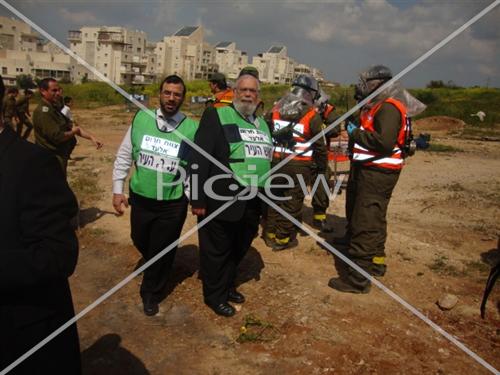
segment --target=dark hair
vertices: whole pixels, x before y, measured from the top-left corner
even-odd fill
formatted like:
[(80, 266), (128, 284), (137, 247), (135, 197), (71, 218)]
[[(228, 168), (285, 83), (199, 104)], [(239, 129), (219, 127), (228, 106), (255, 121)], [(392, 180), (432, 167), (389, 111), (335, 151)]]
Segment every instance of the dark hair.
[(10, 87), (9, 89), (8, 87), (7, 94), (17, 93), (20, 91), (15, 87)]
[(226, 90), (228, 87), (225, 79), (223, 80), (210, 80), (210, 82), (215, 83), (220, 90)]
[(25, 89), (24, 91), (25, 95), (29, 95), (27, 94), (32, 95), (33, 93), (33, 91), (29, 89)]
[(169, 75), (162, 81), (159, 87), (160, 94), (165, 83), (172, 84), (182, 84), (183, 88), (183, 97), (185, 96), (186, 92), (186, 87), (184, 82), (182, 78), (176, 75)]
[(72, 102), (72, 97), (69, 96), (65, 96), (63, 99), (65, 105), (66, 105)]
[(58, 82), (53, 78), (49, 77), (41, 80), (38, 84), (39, 89), (44, 90), (48, 90), (50, 82)]

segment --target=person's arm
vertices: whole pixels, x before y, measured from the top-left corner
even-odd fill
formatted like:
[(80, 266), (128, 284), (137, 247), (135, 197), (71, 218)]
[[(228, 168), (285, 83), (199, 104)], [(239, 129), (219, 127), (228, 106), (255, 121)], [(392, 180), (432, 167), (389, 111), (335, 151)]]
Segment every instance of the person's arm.
[(386, 155), (391, 154), (397, 139), (401, 126), (401, 115), (398, 109), (393, 105), (389, 103), (384, 103), (374, 116), (374, 131), (372, 132), (363, 131), (359, 128), (354, 130), (352, 134), (352, 139), (361, 146), (366, 148)]
[[(318, 171), (322, 172), (326, 171), (328, 162), (327, 149), (325, 141), (325, 137), (321, 136), (315, 141), (312, 146), (313, 153), (312, 157), (314, 162), (317, 167)], [(318, 113), (311, 119), (310, 126), (311, 134), (313, 137), (322, 132), (323, 130), (323, 122)]]
[(112, 203), (115, 210), (121, 216), (124, 212), (124, 208), (128, 207), (128, 200), (124, 193), (124, 189), (125, 181), (133, 164), (131, 133), (131, 127), (129, 127), (125, 136), (117, 152), (113, 172), (113, 198)]
[(78, 135), (83, 138), (90, 140), (96, 147), (98, 149), (102, 148), (103, 144), (103, 143), (99, 140), (89, 131), (84, 129), (80, 126), (76, 126), (80, 129), (80, 133)]
[(22, 247), (3, 249), (0, 253), (0, 290), (11, 291), (26, 287), (31, 287), (52, 280), (68, 278), (73, 272), (77, 263), (78, 251), (78, 242), (74, 231), (69, 222), (77, 213), (77, 202), (63, 175), (61, 167), (54, 156), (46, 152), (37, 152), (30, 161), (20, 173), (19, 190), (19, 216), (12, 220), (18, 220), (20, 228)]
[[(197, 183), (197, 188), (193, 187), (193, 179), (191, 179), (191, 192), (197, 191), (198, 197), (191, 197), (191, 203), (193, 215), (205, 216), (207, 207), (206, 196), (203, 187), (206, 181), (209, 177), (212, 164), (205, 156), (193, 149), (190, 158), (189, 169), (191, 177), (194, 173), (198, 176)], [(199, 127), (195, 136), (195, 143), (209, 154), (213, 155), (216, 143), (216, 141), (224, 137), (223, 131), (215, 108), (209, 107), (204, 112), (200, 121)], [(197, 168), (192, 168), (195, 164)]]

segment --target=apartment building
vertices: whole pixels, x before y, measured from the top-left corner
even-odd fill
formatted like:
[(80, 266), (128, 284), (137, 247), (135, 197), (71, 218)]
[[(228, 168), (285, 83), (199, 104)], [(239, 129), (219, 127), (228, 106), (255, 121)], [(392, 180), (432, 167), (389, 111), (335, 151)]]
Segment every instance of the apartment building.
[(204, 51), (207, 51), (206, 59), (210, 52), (206, 47), (204, 40), (204, 29), (200, 26), (187, 26), (181, 28), (173, 36), (165, 36), (162, 41), (156, 44), (156, 54), (159, 61), (157, 71), (160, 75), (177, 74), (186, 80), (203, 79), (203, 73), (201, 68), (204, 57)]
[[(105, 76), (117, 84), (148, 84), (154, 82), (156, 75), (156, 64), (155, 45), (147, 42), (147, 33), (137, 30), (131, 30), (117, 26), (113, 27), (102, 26), (98, 27), (83, 27), (79, 30), (69, 30), (68, 35), (68, 40), (70, 44), (70, 49), (81, 57)], [(84, 72), (79, 69), (75, 72), (74, 81), (81, 81), (84, 74), (89, 79), (99, 79), (91, 72)]]
[(215, 55), (215, 61), (218, 66), (218, 70), (226, 75), (227, 78), (232, 79), (237, 79), (239, 72), (243, 67), (248, 65), (248, 57), (246, 52), (236, 49), (236, 43), (229, 41), (223, 41), (215, 45), (216, 54)]
[(51, 76), (57, 79), (69, 81), (71, 78), (71, 71), (72, 59), (62, 51), (54, 45), (45, 41), (42, 37), (29, 26), (22, 21), (11, 18), (0, 16), (0, 71), (6, 85), (15, 85), (17, 76), (23, 74), (30, 75), (35, 78), (43, 78)]

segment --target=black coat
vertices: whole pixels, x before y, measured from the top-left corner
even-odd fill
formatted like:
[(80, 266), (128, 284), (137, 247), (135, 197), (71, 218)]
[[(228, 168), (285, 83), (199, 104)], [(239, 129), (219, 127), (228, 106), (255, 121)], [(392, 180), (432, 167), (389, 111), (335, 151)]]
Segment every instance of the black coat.
[[(11, 129), (5, 128), (0, 135), (0, 371), (74, 316), (74, 312), (68, 280), (75, 268), (78, 255), (78, 242), (70, 223), (77, 211), (76, 200), (66, 181), (61, 168), (55, 157), (40, 147), (20, 139)], [(11, 374), (80, 374), (80, 353), (76, 326), (72, 325), (66, 330), (13, 370)]]
[[(192, 148), (190, 158), (190, 166), (189, 168), (191, 176), (196, 173), (196, 178), (190, 178), (191, 190), (191, 206), (197, 208), (207, 208), (207, 216), (225, 204), (228, 200), (211, 199), (206, 193), (203, 188), (209, 178), (228, 174), (201, 154)], [(220, 122), (216, 108), (208, 107), (204, 112), (200, 121), (199, 127), (195, 136), (195, 143), (229, 169), (229, 156), (230, 154), (229, 145)], [(233, 178), (229, 176), (226, 178), (219, 178), (215, 180), (213, 184), (209, 184), (214, 193), (220, 196), (230, 199), (239, 193), (244, 188)], [(248, 200), (236, 200), (223, 211), (217, 215), (216, 219), (227, 221), (239, 221), (243, 216)], [(239, 187), (235, 190), (230, 189), (231, 185)], [(196, 163), (197, 169), (192, 168)]]

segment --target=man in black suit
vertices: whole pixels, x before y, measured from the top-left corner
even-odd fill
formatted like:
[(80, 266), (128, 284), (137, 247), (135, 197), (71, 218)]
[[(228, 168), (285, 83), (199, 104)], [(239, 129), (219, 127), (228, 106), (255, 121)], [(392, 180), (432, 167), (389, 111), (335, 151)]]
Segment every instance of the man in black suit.
[[(211, 214), (240, 192), (246, 199), (236, 201), (199, 229), (200, 259), (200, 267), (203, 286), (204, 302), (218, 314), (229, 317), (235, 314), (235, 309), (227, 302), (244, 303), (245, 297), (235, 289), (236, 268), (248, 250), (257, 232), (261, 211), (261, 201), (256, 196), (256, 189), (264, 186), (265, 180), (261, 179), (269, 171), (272, 154), (272, 144), (270, 131), (263, 118), (254, 115), (259, 100), (259, 81), (253, 75), (245, 74), (238, 78), (234, 91), (234, 100), (230, 106), (218, 108), (207, 108), (202, 117), (195, 138), (195, 143), (225, 166), (232, 173), (229, 174), (200, 154), (195, 152), (191, 160), (191, 198), (192, 212), (201, 220), (206, 216)], [(254, 193), (248, 194), (243, 191), (246, 187)]]
[[(0, 119), (0, 370), (2, 370), (74, 316), (74, 312), (68, 278), (75, 269), (78, 253), (78, 242), (70, 223), (77, 211), (76, 199), (66, 182), (63, 172), (55, 156), (42, 148), (19, 138), (10, 127), (5, 127)], [(11, 374), (80, 374), (80, 352), (76, 326), (72, 325), (12, 370)], [(4, 95), (1, 83), (0, 94)]]

